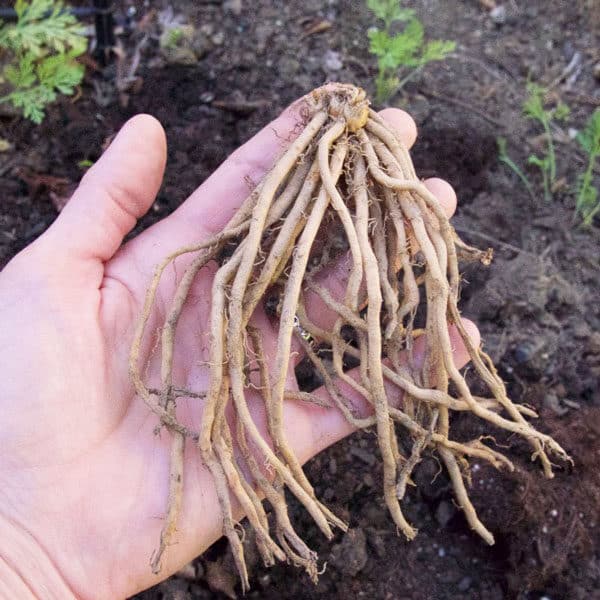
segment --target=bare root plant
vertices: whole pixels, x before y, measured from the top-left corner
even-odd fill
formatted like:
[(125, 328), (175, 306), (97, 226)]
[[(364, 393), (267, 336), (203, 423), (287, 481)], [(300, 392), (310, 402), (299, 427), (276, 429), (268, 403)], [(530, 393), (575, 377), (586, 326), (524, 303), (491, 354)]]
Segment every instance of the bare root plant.
[[(487, 461), (498, 468), (514, 469), (510, 460), (478, 439), (465, 443), (450, 438), (450, 413), (465, 410), (493, 426), (528, 440), (547, 477), (552, 477), (551, 455), (569, 461), (567, 454), (552, 438), (536, 430), (524, 417), (536, 415), (530, 408), (511, 402), (489, 356), (473, 344), (462, 325), (457, 306), (460, 283), (458, 258), (489, 263), (492, 252), (473, 249), (458, 238), (438, 200), (417, 177), (406, 147), (370, 106), (362, 89), (337, 83), (315, 90), (305, 102), (301, 132), (219, 235), (199, 245), (184, 247), (162, 260), (150, 285), (130, 353), (130, 372), (137, 391), (172, 436), (170, 491), (167, 512), (158, 549), (152, 559), (152, 569), (159, 571), (162, 555), (173, 539), (181, 506), (185, 437), (191, 437), (213, 477), (223, 516), (223, 533), (228, 537), (244, 588), (248, 588), (248, 575), (239, 531), (232, 512), (232, 497), (239, 502), (256, 534), (257, 546), (266, 565), (285, 559), (304, 568), (313, 580), (317, 577), (316, 554), (308, 548), (291, 524), (283, 488), (287, 488), (305, 507), (327, 539), (332, 537), (332, 527), (347, 528), (317, 497), (283, 431), (284, 401), (315, 401), (313, 394), (285, 389), (295, 337), (323, 379), (332, 403), (356, 429), (375, 427), (382, 461), (385, 502), (397, 527), (410, 540), (417, 532), (404, 516), (400, 505), (424, 449), (435, 448), (448, 472), (457, 499), (471, 528), (491, 545), (495, 539), (478, 517), (467, 492), (469, 458)], [(212, 287), (210, 322), (210, 377), (208, 389), (194, 392), (180, 389), (174, 377), (174, 350), (178, 320), (199, 270), (212, 261), (218, 266)], [(160, 281), (165, 270), (180, 254), (193, 253), (194, 257), (181, 278), (162, 327), (160, 343), (161, 389), (151, 389), (144, 383), (140, 352)], [(352, 262), (344, 298), (336, 298), (316, 281), (315, 274), (340, 256), (332, 247), (333, 231), (341, 231)], [(279, 329), (274, 364), (267, 363), (260, 332), (251, 325), (251, 317), (257, 306), (276, 294)], [(455, 324), (477, 375), (488, 391), (487, 397), (475, 396), (454, 362), (448, 323)], [(338, 317), (332, 329), (324, 330), (310, 320), (305, 307), (306, 291), (315, 292)], [(201, 423), (195, 432), (182, 424), (177, 415), (177, 398), (190, 395), (205, 403)], [(264, 438), (251, 415), (245, 394), (250, 385), (259, 392), (264, 403), (270, 440)], [(373, 408), (372, 416), (360, 417), (340, 389), (340, 382), (350, 386)], [(406, 431), (413, 447), (403, 456), (398, 434)], [(324, 362), (316, 344), (328, 345), (334, 370)], [(413, 341), (421, 334), (425, 336), (425, 353), (417, 358)], [(389, 401), (391, 388), (403, 390), (402, 407)], [(269, 501), (274, 515), (270, 523), (261, 499)], [(351, 374), (346, 367), (349, 356), (359, 365)], [(226, 417), (233, 406), (235, 419)]]

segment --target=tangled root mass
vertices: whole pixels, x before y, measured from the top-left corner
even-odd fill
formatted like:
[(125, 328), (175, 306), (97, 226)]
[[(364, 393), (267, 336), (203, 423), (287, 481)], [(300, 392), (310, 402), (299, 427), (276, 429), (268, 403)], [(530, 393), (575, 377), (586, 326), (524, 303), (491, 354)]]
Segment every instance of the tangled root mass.
[[(137, 391), (172, 435), (170, 490), (166, 517), (158, 548), (150, 561), (155, 572), (176, 531), (184, 481), (183, 460), (186, 436), (193, 438), (206, 466), (212, 473), (223, 516), (223, 532), (229, 540), (244, 589), (249, 585), (241, 538), (233, 516), (231, 498), (236, 497), (256, 533), (257, 546), (266, 565), (285, 559), (304, 568), (313, 580), (317, 577), (317, 558), (291, 525), (284, 493), (285, 486), (301, 502), (327, 538), (332, 538), (332, 527), (347, 528), (317, 497), (283, 431), (284, 401), (318, 401), (313, 394), (285, 389), (295, 337), (325, 383), (331, 402), (355, 428), (375, 427), (383, 466), (383, 495), (396, 526), (410, 540), (417, 532), (404, 516), (400, 505), (423, 450), (434, 447), (447, 470), (457, 499), (471, 528), (491, 545), (494, 537), (479, 520), (466, 489), (469, 459), (486, 460), (496, 467), (514, 468), (510, 460), (478, 439), (465, 443), (450, 438), (450, 412), (464, 410), (500, 429), (527, 439), (547, 478), (552, 476), (551, 454), (568, 461), (565, 451), (550, 437), (536, 430), (524, 417), (536, 415), (530, 408), (512, 403), (489, 357), (472, 343), (461, 322), (457, 305), (459, 294), (459, 258), (489, 263), (492, 254), (467, 246), (457, 236), (438, 200), (417, 177), (406, 147), (370, 107), (363, 91), (350, 85), (336, 84), (315, 90), (304, 102), (302, 131), (257, 188), (248, 197), (221, 233), (199, 245), (182, 248), (164, 259), (151, 282), (131, 350), (130, 372)], [(210, 377), (207, 390), (181, 390), (174, 379), (174, 349), (178, 319), (199, 270), (213, 260), (218, 266), (212, 287), (210, 322)], [(194, 256), (180, 280), (162, 328), (160, 344), (161, 389), (151, 389), (143, 382), (140, 350), (163, 271), (179, 256), (187, 252)], [(279, 326), (274, 364), (267, 362), (261, 332), (252, 326), (251, 317), (258, 305), (275, 296)], [(339, 258), (340, 232), (351, 263), (344, 298), (336, 298), (318, 282), (317, 273)], [(486, 398), (474, 395), (453, 360), (448, 323), (453, 323), (465, 344), (475, 372), (488, 391)], [(204, 403), (202, 421), (194, 432), (177, 419), (177, 398), (192, 396)], [(310, 320), (304, 297), (311, 290), (338, 316), (327, 331)], [(267, 417), (269, 441), (262, 436), (251, 415), (246, 396), (249, 385), (260, 393)], [(341, 391), (340, 383), (350, 387), (372, 407), (372, 416), (361, 417)], [(389, 401), (389, 382), (404, 391), (401, 408)], [(408, 434), (412, 446), (404, 456), (397, 437), (402, 430)], [(330, 349), (332, 368), (316, 348), (322, 343)], [(423, 334), (424, 348), (418, 357), (414, 351), (414, 339)], [(350, 356), (359, 367), (350, 375), (345, 366)], [(261, 499), (271, 504), (273, 517), (269, 520)], [(225, 416), (231, 405), (235, 412), (234, 423)], [(235, 242), (233, 253), (223, 251)]]

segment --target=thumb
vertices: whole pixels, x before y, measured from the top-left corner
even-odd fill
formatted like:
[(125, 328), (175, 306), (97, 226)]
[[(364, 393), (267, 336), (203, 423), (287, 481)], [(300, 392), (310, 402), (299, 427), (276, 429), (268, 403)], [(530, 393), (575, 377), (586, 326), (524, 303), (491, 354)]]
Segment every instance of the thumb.
[(53, 238), (53, 247), (58, 249), (63, 256), (83, 260), (107, 261), (113, 256), (121, 244), (125, 235), (134, 227), (138, 218), (145, 214), (154, 200), (162, 181), (166, 160), (166, 140), (164, 130), (158, 121), (150, 115), (141, 114), (132, 118), (123, 126), (114, 140), (95, 165), (86, 173), (74, 194), (57, 219), (45, 234), (46, 239)]

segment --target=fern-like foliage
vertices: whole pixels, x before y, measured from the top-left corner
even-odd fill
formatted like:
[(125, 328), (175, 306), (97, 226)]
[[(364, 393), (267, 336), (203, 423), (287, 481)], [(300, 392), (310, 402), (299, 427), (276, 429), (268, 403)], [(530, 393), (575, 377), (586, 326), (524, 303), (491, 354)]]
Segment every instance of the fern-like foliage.
[(584, 225), (591, 225), (594, 217), (600, 210), (600, 201), (598, 189), (593, 184), (594, 174), (594, 170), (598, 157), (600, 157), (600, 108), (596, 108), (587, 122), (585, 129), (578, 134), (576, 139), (588, 157), (588, 163), (585, 172), (581, 174), (578, 180), (577, 191), (576, 212), (583, 220)]
[(0, 22), (0, 51), (8, 53), (9, 59), (1, 75), (3, 81), (9, 85), (11, 90), (8, 94), (0, 98), (0, 102), (9, 102), (22, 111), (23, 115), (36, 123), (40, 123), (44, 117), (44, 108), (56, 99), (58, 94), (70, 95), (81, 81), (85, 68), (74, 59), (86, 50), (87, 42), (80, 25), (73, 15), (69, 14), (60, 0), (17, 0), (15, 7), (17, 21), (13, 24), (4, 24)]
[[(425, 42), (425, 37), (423, 25), (416, 16), (414, 10), (401, 7), (398, 0), (367, 0), (367, 7), (380, 19), (385, 23), (383, 29), (373, 28), (368, 32), (370, 43), (370, 52), (377, 57), (378, 67), (378, 75), (376, 81), (376, 89), (377, 100), (381, 102), (388, 99), (419, 70), (430, 62), (444, 59), (451, 52), (455, 49), (455, 42), (439, 40)], [(398, 23), (406, 23), (401, 33), (391, 33)], [(401, 80), (398, 73), (403, 69), (409, 73)]]
[(545, 108), (546, 89), (533, 83), (527, 85), (528, 95), (523, 105), (523, 113), (525, 117), (538, 123), (542, 126), (546, 137), (546, 152), (541, 158), (533, 154), (528, 157), (528, 163), (539, 168), (542, 174), (545, 200), (550, 201), (552, 197), (552, 189), (556, 182), (556, 158), (551, 127), (552, 121), (563, 121), (570, 115), (570, 108), (560, 101), (554, 108)]

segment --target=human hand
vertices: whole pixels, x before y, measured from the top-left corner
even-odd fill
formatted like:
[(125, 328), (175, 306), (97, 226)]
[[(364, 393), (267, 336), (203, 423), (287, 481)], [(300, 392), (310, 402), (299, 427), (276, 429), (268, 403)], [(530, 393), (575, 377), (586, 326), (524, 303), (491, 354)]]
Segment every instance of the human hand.
[[(156, 419), (135, 394), (128, 375), (127, 360), (134, 329), (155, 264), (181, 245), (203, 240), (221, 229), (248, 193), (247, 179), (258, 181), (280, 153), (297, 119), (294, 105), (231, 156), (175, 213), (121, 247), (123, 238), (154, 201), (165, 166), (166, 147), (163, 129), (154, 118), (141, 115), (128, 122), (100, 160), (91, 168), (55, 223), (34, 243), (17, 255), (0, 274), (0, 415), (0, 583), (11, 597), (27, 597), (26, 592), (42, 597), (118, 598), (126, 596), (157, 583), (203, 551), (222, 534), (221, 515), (211, 475), (193, 448), (186, 452), (184, 499), (175, 544), (168, 548), (160, 576), (153, 575), (148, 562), (159, 537), (168, 494), (169, 432), (155, 435)], [(198, 390), (206, 389), (207, 327), (213, 269), (205, 268), (194, 286), (192, 297), (181, 316), (177, 352), (184, 359), (177, 379)], [(289, 400), (285, 407), (285, 426), (289, 441), (302, 463), (352, 430), (338, 411)], [(149, 330), (154, 331), (162, 321), (177, 280), (189, 259), (181, 257), (162, 283)], [(382, 112), (410, 147), (417, 132), (413, 120), (400, 110)], [(178, 418), (196, 429), (202, 417), (201, 400), (181, 399)], [(426, 183), (451, 215), (457, 200), (449, 184), (434, 178)], [(260, 308), (254, 318), (261, 326), (266, 351), (272, 358), (276, 342), (276, 331)], [(334, 317), (313, 297), (308, 306), (322, 325)], [(145, 376), (150, 382), (158, 378), (149, 343), (141, 360), (150, 364)], [(460, 367), (468, 358), (459, 336), (454, 334), (455, 360)], [(327, 277), (328, 285), (343, 289), (344, 270), (342, 266)], [(252, 405), (258, 422), (264, 422), (257, 402)], [(478, 344), (477, 330), (469, 324), (469, 331)]]

